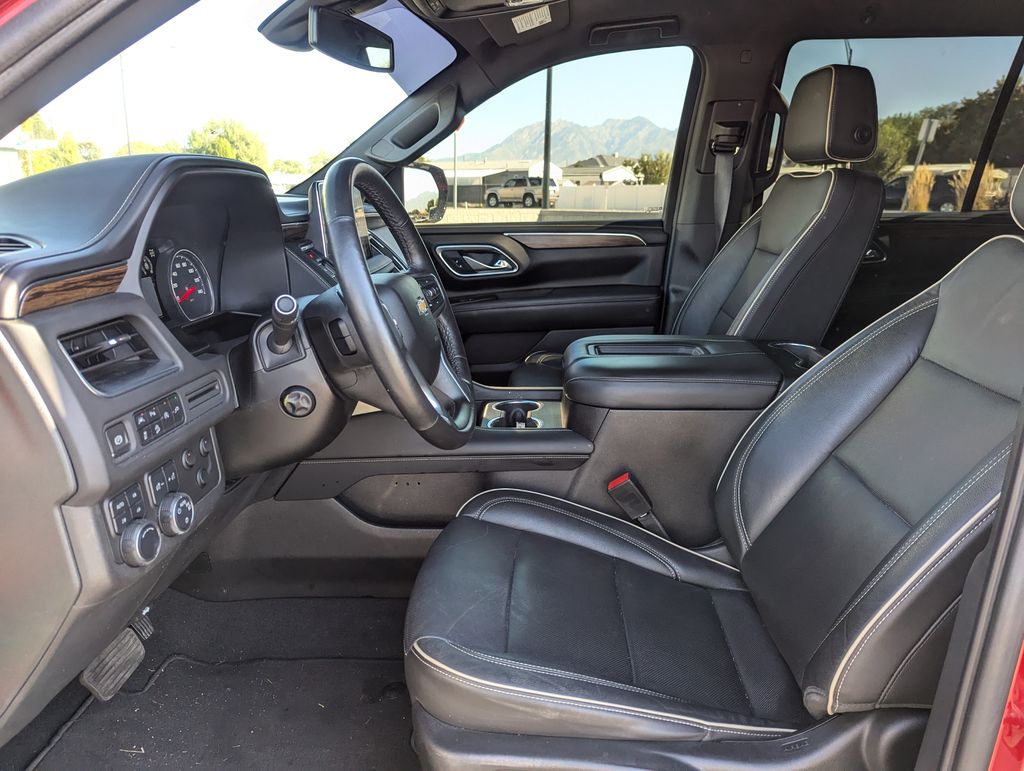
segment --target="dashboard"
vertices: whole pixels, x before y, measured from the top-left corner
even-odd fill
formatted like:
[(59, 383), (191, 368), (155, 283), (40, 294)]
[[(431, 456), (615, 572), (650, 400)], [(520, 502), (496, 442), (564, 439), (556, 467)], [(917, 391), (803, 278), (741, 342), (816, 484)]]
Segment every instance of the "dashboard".
[[(248, 345), (280, 293), (319, 294), (335, 281), (308, 251), (300, 230), (285, 238), (280, 209), (265, 174), (243, 163), (197, 156), (130, 156), (59, 169), (0, 187), (0, 236), (15, 247), (0, 253), (0, 432), (14, 452), (0, 466), (6, 537), (0, 541), (5, 580), (0, 587), (0, 613), (7, 629), (18, 629), (18, 645), (0, 645), (0, 743), (4, 742), (64, 686), (68, 672), (81, 672), (145, 604), (194, 561), (214, 533), (256, 498), (272, 464), (256, 463), (243, 472), (241, 456), (266, 443), (267, 422), (249, 417), (266, 404), (289, 421), (278, 405), (283, 382), (261, 394), (249, 391), (246, 377), (255, 365)], [(347, 418), (344, 404), (333, 398), (311, 351), (299, 350), (300, 364), (324, 383), (315, 395), (321, 407), (307, 430), (336, 435)], [(297, 288), (292, 280), (301, 274), (308, 285)]]

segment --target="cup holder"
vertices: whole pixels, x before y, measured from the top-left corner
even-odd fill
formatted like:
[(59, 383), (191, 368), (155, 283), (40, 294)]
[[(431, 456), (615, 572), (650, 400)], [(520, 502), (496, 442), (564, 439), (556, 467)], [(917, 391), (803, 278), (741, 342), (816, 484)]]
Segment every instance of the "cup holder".
[(538, 428), (542, 427), (541, 421), (531, 415), (542, 408), (539, 402), (526, 400), (508, 400), (488, 405), (501, 414), (486, 421), (485, 428)]

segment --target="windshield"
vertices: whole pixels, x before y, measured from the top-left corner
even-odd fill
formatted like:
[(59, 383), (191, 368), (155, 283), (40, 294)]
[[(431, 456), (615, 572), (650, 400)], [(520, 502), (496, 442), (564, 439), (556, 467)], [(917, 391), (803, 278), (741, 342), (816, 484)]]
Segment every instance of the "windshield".
[(454, 61), (455, 52), (450, 43), (395, 0), (390, 0), (356, 16), (394, 38), (395, 71), (391, 74), (370, 72), (348, 66), (315, 51), (292, 51), (270, 43), (256, 29), (282, 0), (201, 0), (75, 84), (0, 141), (0, 183), (59, 167), (111, 156), (160, 152), (203, 153), (250, 162), (266, 170), (276, 191), (286, 191), (320, 169), (413, 91)]

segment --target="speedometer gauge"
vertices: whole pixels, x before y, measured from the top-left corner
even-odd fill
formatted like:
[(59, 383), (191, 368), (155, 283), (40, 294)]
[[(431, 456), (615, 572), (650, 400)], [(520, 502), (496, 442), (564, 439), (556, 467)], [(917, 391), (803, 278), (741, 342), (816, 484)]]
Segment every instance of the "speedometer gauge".
[(169, 286), (175, 302), (181, 314), (189, 320), (195, 320), (211, 314), (215, 308), (215, 301), (208, 273), (195, 253), (187, 249), (179, 249), (173, 255), (169, 263)]

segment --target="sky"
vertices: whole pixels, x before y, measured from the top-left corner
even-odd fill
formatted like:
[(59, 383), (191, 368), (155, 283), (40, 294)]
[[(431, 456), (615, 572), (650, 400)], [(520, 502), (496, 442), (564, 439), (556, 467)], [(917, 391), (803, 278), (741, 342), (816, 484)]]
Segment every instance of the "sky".
[[(315, 52), (292, 52), (272, 45), (257, 32), (258, 25), (282, 0), (202, 0), (91, 74), (40, 112), (59, 134), (71, 131), (77, 141), (95, 141), (108, 155), (131, 140), (156, 144), (186, 141), (189, 131), (212, 119), (233, 118), (257, 131), (268, 147), (269, 159), (305, 160), (319, 152), (338, 153), (404, 98), (403, 90), (386, 74), (363, 72)], [(592, 127), (609, 118), (647, 117), (662, 128), (677, 126), (693, 59), (690, 49), (680, 47), (605, 55), (562, 65), (554, 69), (553, 117)], [(880, 116), (957, 100), (993, 85), (1006, 71), (1020, 38), (938, 40), (853, 40), (853, 62), (873, 69), (879, 93)], [(545, 75), (537, 72), (471, 112), (458, 136), (458, 154), (482, 151), (499, 142), (518, 127), (543, 120)], [(806, 41), (795, 46), (790, 55), (783, 89), (788, 98), (799, 76), (823, 64), (846, 61), (843, 41)], [(451, 157), (451, 139), (429, 153), (433, 157)], [(398, 47), (396, 59), (408, 48)]]

